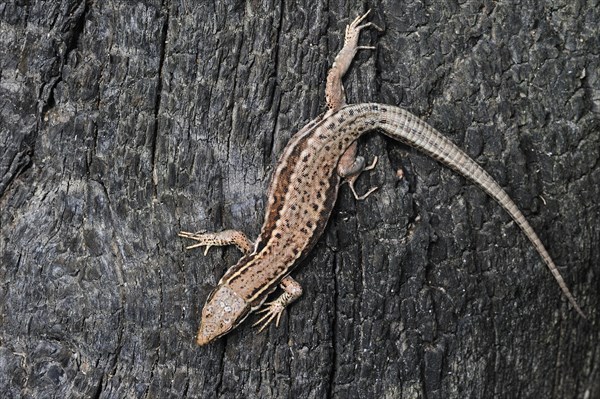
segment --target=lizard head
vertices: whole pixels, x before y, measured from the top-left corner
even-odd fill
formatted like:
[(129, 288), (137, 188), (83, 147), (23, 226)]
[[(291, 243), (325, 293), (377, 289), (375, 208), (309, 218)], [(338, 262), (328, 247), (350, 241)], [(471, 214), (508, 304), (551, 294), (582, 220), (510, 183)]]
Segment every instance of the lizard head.
[(202, 311), (202, 318), (197, 337), (197, 345), (204, 345), (229, 332), (244, 320), (250, 312), (251, 307), (242, 298), (226, 285), (218, 285), (209, 296), (205, 305)]

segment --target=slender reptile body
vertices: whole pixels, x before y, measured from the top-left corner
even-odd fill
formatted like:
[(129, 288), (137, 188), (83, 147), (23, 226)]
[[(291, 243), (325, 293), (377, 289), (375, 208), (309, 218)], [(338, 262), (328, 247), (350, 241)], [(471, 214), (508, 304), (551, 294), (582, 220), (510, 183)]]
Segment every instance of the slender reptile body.
[[(203, 311), (202, 323), (198, 335), (198, 344), (205, 344), (225, 334), (238, 325), (251, 313), (263, 305), (268, 295), (281, 285), (285, 292), (273, 302), (266, 304), (265, 315), (258, 323), (264, 322), (263, 328), (276, 318), (278, 322), (284, 308), (301, 295), (301, 287), (288, 275), (313, 247), (324, 230), (335, 203), (342, 178), (349, 179), (354, 194), (353, 181), (364, 169), (364, 160), (356, 157), (356, 140), (368, 131), (377, 130), (394, 139), (417, 149), (455, 170), (479, 186), (505, 209), (529, 239), (552, 273), (566, 297), (579, 313), (583, 314), (569, 290), (544, 246), (524, 216), (507, 194), (489, 174), (459, 148), (422, 120), (401, 108), (374, 103), (343, 106), (343, 90), (328, 82), (328, 100), (330, 110), (307, 125), (292, 138), (283, 151), (273, 175), (268, 195), (265, 220), (259, 237), (251, 251), (251, 244), (243, 234), (235, 231), (195, 234), (182, 232), (181, 236), (197, 240), (198, 244), (191, 246), (236, 244), (245, 254), (238, 263), (229, 269), (209, 297)], [(331, 79), (335, 84), (340, 81), (357, 49), (361, 48), (349, 36), (348, 29), (357, 36), (360, 29), (373, 24), (358, 25), (366, 15), (358, 19), (347, 28), (346, 43), (331, 69), (340, 75)], [(349, 48), (354, 51), (349, 55), (343, 52)]]

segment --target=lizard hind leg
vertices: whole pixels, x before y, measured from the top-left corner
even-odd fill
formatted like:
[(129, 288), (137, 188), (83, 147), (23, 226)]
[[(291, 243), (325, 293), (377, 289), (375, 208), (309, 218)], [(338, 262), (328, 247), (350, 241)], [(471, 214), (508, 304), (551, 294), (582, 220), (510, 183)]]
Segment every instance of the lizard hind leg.
[(376, 49), (372, 46), (359, 46), (358, 42), (361, 30), (368, 27), (372, 27), (380, 31), (384, 30), (372, 22), (370, 22), (360, 25), (363, 20), (370, 14), (370, 10), (363, 15), (356, 18), (353, 22), (346, 26), (343, 48), (339, 52), (336, 57), (333, 64), (328, 73), (325, 93), (327, 105), (330, 110), (337, 110), (345, 104), (345, 96), (342, 82), (342, 78), (349, 68), (354, 57), (359, 49)]
[(344, 179), (343, 183), (347, 182), (356, 200), (363, 200), (380, 187), (371, 187), (367, 192), (362, 195), (358, 195), (354, 186), (355, 183), (359, 176), (364, 172), (374, 169), (378, 161), (377, 157), (374, 158), (371, 164), (367, 166), (364, 158), (356, 155), (356, 151), (357, 143), (355, 142), (346, 150), (340, 159), (337, 168), (338, 175)]

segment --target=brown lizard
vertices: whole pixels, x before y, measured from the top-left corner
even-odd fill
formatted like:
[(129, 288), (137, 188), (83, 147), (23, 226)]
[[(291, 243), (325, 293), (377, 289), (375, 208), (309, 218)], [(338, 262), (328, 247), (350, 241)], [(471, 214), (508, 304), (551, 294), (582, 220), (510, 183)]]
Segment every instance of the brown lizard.
[[(260, 235), (254, 245), (242, 232), (231, 230), (214, 233), (198, 233), (180, 232), (180, 236), (198, 241), (191, 248), (206, 246), (205, 254), (211, 246), (235, 244), (245, 255), (228, 270), (209, 296), (202, 311), (202, 318), (197, 337), (197, 344), (204, 345), (229, 332), (240, 324), (248, 315), (262, 307), (265, 314), (255, 325), (263, 323), (260, 331), (275, 319), (277, 327), (284, 309), (303, 294), (301, 287), (289, 274), (314, 246), (324, 229), (334, 206), (341, 182), (347, 181), (356, 199), (365, 199), (375, 188), (360, 196), (355, 192), (354, 183), (359, 174), (374, 167), (377, 159), (366, 168), (364, 158), (356, 156), (357, 146), (356, 140), (368, 131), (376, 129), (388, 136), (416, 148), (458, 172), (479, 186), (506, 210), (531, 242), (550, 270), (564, 294), (579, 314), (585, 317), (541, 241), (521, 212), (507, 194), (491, 176), (459, 148), (422, 120), (403, 109), (393, 106), (373, 103), (346, 105), (342, 79), (358, 49), (374, 49), (369, 46), (358, 46), (359, 31), (369, 26), (382, 30), (371, 22), (361, 25), (369, 11), (346, 27), (344, 46), (337, 56), (328, 74), (326, 89), (327, 112), (313, 120), (293, 136), (283, 151), (273, 174), (269, 190), (265, 219)], [(264, 304), (266, 297), (280, 285), (284, 292), (274, 301)]]

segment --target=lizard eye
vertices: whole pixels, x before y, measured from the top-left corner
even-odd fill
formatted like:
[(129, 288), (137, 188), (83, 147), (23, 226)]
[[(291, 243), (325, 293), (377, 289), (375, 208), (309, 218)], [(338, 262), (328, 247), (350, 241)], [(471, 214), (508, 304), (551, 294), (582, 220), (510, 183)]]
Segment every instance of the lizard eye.
[(197, 339), (198, 345), (204, 345), (225, 334), (243, 321), (249, 313), (250, 308), (242, 298), (227, 286), (218, 286), (210, 295), (203, 309), (201, 324), (198, 332)]

